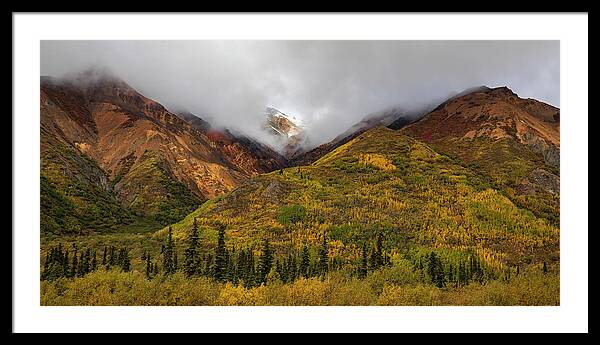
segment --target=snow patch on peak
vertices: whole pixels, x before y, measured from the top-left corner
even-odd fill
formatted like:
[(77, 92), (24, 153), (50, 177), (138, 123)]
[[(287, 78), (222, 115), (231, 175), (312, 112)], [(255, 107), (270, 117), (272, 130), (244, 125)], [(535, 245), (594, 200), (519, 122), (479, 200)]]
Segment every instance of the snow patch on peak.
[(266, 114), (268, 119), (269, 119), (273, 117), (278, 117), (283, 118), (287, 120), (296, 126), (301, 128), (305, 128), (307, 127), (307, 123), (303, 120), (294, 116), (286, 114), (273, 107), (266, 107)]

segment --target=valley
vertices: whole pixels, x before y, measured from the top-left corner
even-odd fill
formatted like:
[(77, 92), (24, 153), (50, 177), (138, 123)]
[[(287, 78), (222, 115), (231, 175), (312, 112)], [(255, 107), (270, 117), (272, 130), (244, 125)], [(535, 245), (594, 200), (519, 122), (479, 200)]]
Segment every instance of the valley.
[(408, 115), (403, 111), (386, 111), (366, 118), (331, 141), (314, 148), (301, 148), (307, 133), (295, 127), (289, 116), (269, 107), (266, 115), (272, 131), (288, 140), (282, 153), (234, 130), (216, 128), (191, 113), (175, 114), (134, 90), (121, 80), (104, 80), (90, 85), (42, 78), (41, 99), (41, 305), (559, 305), (560, 256), (560, 162), (559, 109), (532, 99), (521, 99), (508, 88), (476, 88), (450, 98), (431, 111)]

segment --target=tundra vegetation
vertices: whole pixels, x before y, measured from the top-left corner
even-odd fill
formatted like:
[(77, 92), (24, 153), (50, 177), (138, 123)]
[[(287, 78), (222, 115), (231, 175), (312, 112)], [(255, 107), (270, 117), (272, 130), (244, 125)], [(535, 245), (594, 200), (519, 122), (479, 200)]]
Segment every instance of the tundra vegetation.
[[(163, 227), (155, 224), (144, 230), (134, 229), (83, 235), (43, 236), (41, 252), (41, 305), (559, 305), (559, 246), (558, 209), (552, 204), (520, 199), (498, 177), (399, 132), (380, 127), (366, 132), (308, 166), (292, 167), (257, 176), (231, 192), (206, 201), (182, 220)], [(503, 178), (510, 179), (511, 169), (501, 170)], [(72, 212), (67, 204), (64, 213)]]

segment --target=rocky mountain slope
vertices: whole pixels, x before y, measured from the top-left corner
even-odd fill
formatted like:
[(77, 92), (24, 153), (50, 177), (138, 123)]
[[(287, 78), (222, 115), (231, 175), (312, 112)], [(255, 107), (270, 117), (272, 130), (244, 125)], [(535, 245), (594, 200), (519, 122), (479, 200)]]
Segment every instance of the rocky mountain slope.
[(437, 150), (489, 176), (493, 182), (519, 205), (529, 209), (538, 215), (557, 223), (559, 218), (560, 112), (558, 108), (533, 99), (523, 99), (504, 86), (497, 88), (478, 88), (449, 99), (419, 121), (405, 127), (401, 131), (427, 143)]
[[(142, 217), (150, 217), (160, 222), (170, 222), (182, 217), (203, 201), (230, 190), (249, 177), (279, 168), (285, 164), (285, 159), (269, 148), (247, 137), (237, 137), (227, 131), (203, 130), (198, 121), (190, 123), (172, 113), (158, 103), (145, 97), (121, 80), (110, 76), (82, 74), (77, 79), (63, 80), (42, 76), (40, 98), (42, 147), (41, 156), (41, 176), (66, 199), (75, 198), (67, 186), (76, 180), (88, 184), (112, 197), (122, 209)], [(71, 160), (78, 162), (76, 170), (69, 165)], [(81, 227), (90, 228), (89, 224), (79, 221)], [(50, 218), (57, 219), (57, 215), (45, 214)], [(53, 173), (48, 172), (53, 165)]]

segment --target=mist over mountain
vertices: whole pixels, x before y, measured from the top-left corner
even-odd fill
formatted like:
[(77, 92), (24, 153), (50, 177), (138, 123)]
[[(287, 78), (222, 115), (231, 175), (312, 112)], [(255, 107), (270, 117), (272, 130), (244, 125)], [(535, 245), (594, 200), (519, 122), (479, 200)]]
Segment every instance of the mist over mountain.
[(436, 106), (453, 94), (477, 85), (497, 86), (510, 85), (512, 90), (522, 97), (531, 97), (559, 107), (559, 41), (553, 41), (52, 41), (41, 41), (41, 74), (57, 77), (73, 76), (91, 67), (116, 75), (146, 96), (159, 102), (171, 111), (185, 110), (218, 127), (235, 129), (276, 147), (278, 142), (264, 128), (266, 107), (270, 106), (305, 123), (309, 146), (315, 147), (329, 141), (358, 123), (369, 114), (399, 106), (409, 113), (419, 109)]

